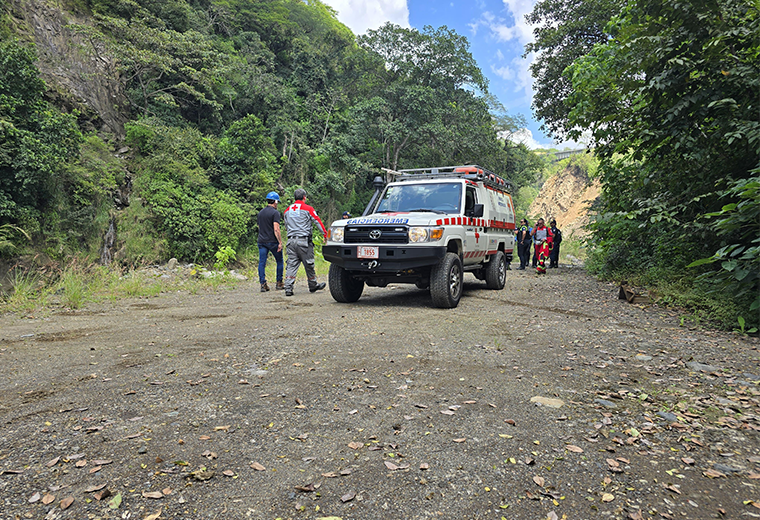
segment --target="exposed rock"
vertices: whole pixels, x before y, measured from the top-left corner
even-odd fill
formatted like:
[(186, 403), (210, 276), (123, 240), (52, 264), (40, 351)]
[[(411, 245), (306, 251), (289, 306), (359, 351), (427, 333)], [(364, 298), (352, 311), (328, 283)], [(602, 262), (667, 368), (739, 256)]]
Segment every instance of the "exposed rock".
[(531, 402), (544, 406), (552, 408), (559, 408), (564, 405), (563, 401), (559, 399), (548, 398), (539, 396), (535, 396), (530, 399)]
[(710, 365), (701, 363), (699, 362), (694, 361), (688, 362), (686, 364), (687, 367), (696, 372), (706, 372), (706, 373), (719, 371), (720, 368)]
[(120, 138), (124, 138), (124, 124), (127, 119), (122, 108), (128, 105), (119, 77), (116, 60), (110, 56), (102, 43), (72, 29), (69, 25), (84, 25), (91, 23), (84, 17), (78, 18), (70, 11), (64, 11), (51, 2), (27, 2), (19, 0), (11, 0), (9, 4), (11, 14), (15, 22), (25, 26), (35, 43), (39, 58), (37, 65), (49, 88), (49, 95), (58, 98), (56, 104), (78, 109), (99, 130), (103, 130)]
[(565, 238), (584, 236), (583, 226), (588, 223), (588, 210), (590, 203), (600, 195), (600, 184), (598, 180), (591, 181), (582, 169), (577, 166), (572, 165), (546, 181), (538, 195), (529, 208), (529, 215), (542, 216), (549, 224), (549, 219), (555, 218)]

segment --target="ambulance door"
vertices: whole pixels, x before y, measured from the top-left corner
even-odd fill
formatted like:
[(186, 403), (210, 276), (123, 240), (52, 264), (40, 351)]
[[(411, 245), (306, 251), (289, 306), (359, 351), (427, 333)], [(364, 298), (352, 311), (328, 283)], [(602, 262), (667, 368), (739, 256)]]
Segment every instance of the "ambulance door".
[(465, 240), (463, 260), (464, 265), (474, 264), (482, 261), (486, 253), (487, 247), (487, 237), (485, 236), (483, 226), (485, 220), (481, 217), (474, 217), (475, 206), (479, 204), (487, 204), (486, 200), (479, 200), (477, 191), (474, 186), (467, 185), (465, 193), (464, 218)]

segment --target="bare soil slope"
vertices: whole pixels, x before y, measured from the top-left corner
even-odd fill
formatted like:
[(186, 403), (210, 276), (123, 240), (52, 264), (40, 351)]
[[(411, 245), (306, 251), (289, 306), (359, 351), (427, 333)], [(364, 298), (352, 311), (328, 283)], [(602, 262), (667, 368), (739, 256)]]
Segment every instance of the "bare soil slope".
[(539, 194), (529, 208), (529, 214), (543, 216), (548, 224), (551, 218), (555, 218), (565, 237), (572, 237), (579, 238), (585, 234), (583, 228), (588, 222), (588, 213), (589, 205), (600, 195), (600, 185), (598, 180), (590, 181), (584, 172), (576, 166), (571, 166), (546, 180)]

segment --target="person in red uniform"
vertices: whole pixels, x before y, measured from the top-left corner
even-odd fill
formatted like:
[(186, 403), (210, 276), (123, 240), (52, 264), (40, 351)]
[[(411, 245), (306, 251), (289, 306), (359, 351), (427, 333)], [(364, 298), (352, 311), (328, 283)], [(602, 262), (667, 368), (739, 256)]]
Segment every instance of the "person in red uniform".
[(538, 259), (536, 268), (537, 270), (537, 274), (546, 274), (546, 261), (549, 257), (550, 249), (553, 237), (551, 230), (545, 226), (545, 222), (543, 218), (539, 218), (536, 225), (530, 234), (533, 238), (535, 250), (534, 253), (536, 258)]
[(317, 224), (325, 237), (327, 232), (323, 223), (312, 206), (306, 204), (306, 191), (300, 188), (294, 191), (295, 202), (284, 211), (283, 219), (287, 232), (288, 241), (286, 246), (287, 256), (285, 283), (285, 296), (292, 296), (298, 268), (302, 262), (306, 272), (310, 292), (315, 292), (325, 288), (325, 283), (318, 283), (314, 266), (314, 255), (312, 235), (313, 226)]

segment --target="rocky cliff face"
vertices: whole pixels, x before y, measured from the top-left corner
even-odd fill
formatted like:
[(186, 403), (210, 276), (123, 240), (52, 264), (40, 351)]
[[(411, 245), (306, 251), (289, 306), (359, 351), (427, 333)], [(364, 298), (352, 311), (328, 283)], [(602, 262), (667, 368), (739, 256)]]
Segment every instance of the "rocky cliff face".
[(35, 42), (39, 59), (38, 66), (56, 105), (71, 109), (78, 109), (96, 130), (112, 134), (118, 139), (123, 138), (127, 103), (114, 61), (107, 53), (102, 43), (81, 27), (87, 28), (91, 22), (85, 15), (79, 15), (64, 10), (60, 2), (41, 0), (10, 0), (3, 10), (8, 13), (22, 39)]
[(542, 216), (546, 221), (547, 225), (552, 218), (556, 219), (558, 226), (562, 231), (564, 237), (582, 237), (585, 233), (583, 227), (588, 221), (588, 210), (590, 203), (600, 195), (600, 186), (598, 180), (590, 181), (585, 172), (577, 166), (571, 165), (546, 181), (539, 194), (529, 208), (529, 215)]

